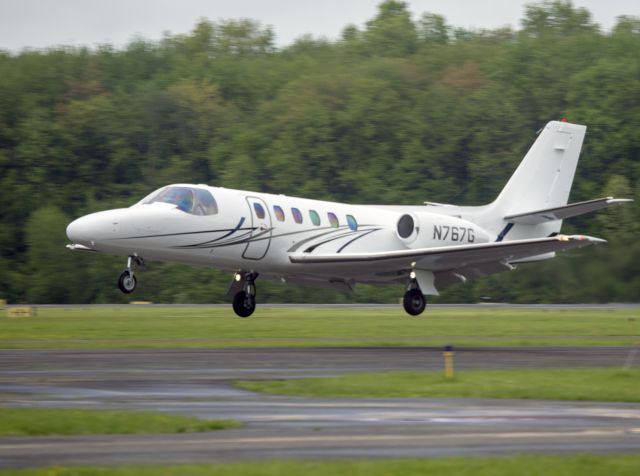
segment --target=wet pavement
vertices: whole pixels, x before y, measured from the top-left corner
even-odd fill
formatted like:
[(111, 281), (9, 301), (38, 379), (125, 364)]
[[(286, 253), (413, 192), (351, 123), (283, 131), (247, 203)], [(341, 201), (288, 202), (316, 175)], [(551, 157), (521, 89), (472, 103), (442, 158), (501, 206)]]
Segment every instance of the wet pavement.
[[(240, 429), (191, 434), (42, 437), (0, 437), (0, 468), (60, 465), (160, 464), (250, 460), (269, 458), (417, 457), (421, 456), (490, 455), (530, 452), (558, 453), (573, 452), (640, 452), (640, 404), (588, 402), (558, 402), (486, 399), (324, 399), (259, 395), (233, 387), (234, 379), (300, 378), (310, 376), (329, 376), (349, 372), (397, 370), (432, 370), (442, 368), (441, 348), (374, 348), (109, 350), (0, 350), (0, 406), (149, 410), (217, 419), (236, 419), (244, 423)], [(455, 353), (457, 369), (608, 367), (623, 366), (630, 349), (626, 348), (548, 347), (542, 348), (495, 348), (461, 349)]]

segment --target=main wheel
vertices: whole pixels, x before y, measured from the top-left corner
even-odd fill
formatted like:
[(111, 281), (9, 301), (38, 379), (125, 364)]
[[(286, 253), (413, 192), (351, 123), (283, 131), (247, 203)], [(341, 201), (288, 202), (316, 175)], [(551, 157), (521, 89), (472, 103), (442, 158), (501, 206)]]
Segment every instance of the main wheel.
[(137, 281), (134, 275), (130, 271), (126, 270), (120, 275), (118, 282), (118, 287), (123, 293), (128, 294), (132, 293), (135, 289), (137, 285)]
[(250, 316), (254, 312), (256, 305), (255, 300), (255, 296), (249, 295), (244, 291), (241, 291), (235, 294), (232, 305), (235, 313), (239, 316), (244, 318)]
[(424, 310), (426, 306), (426, 300), (420, 289), (415, 288), (407, 291), (404, 296), (403, 303), (404, 308), (407, 313), (414, 316), (421, 314)]

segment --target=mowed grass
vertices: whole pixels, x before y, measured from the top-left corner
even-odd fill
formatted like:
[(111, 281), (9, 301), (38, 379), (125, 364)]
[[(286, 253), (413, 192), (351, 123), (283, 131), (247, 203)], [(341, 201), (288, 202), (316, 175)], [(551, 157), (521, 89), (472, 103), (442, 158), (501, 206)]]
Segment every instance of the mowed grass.
[(640, 369), (588, 369), (551, 369), (537, 370), (525, 369), (457, 372), (452, 380), (446, 380), (442, 372), (392, 372), (349, 374), (331, 378), (311, 378), (288, 380), (258, 381), (240, 381), (235, 384), (247, 390), (277, 394), (316, 397), (343, 397), (360, 398), (377, 397), (381, 398), (456, 397), (530, 399), (635, 402), (640, 402)]
[(126, 411), (112, 411), (61, 409), (0, 408), (0, 436), (73, 435), (100, 434), (128, 434), (201, 432), (240, 427), (239, 422), (228, 420), (203, 420), (192, 417), (175, 416), (152, 412)]
[(11, 318), (0, 310), (0, 348), (163, 348), (317, 346), (438, 346), (448, 344), (473, 346), (604, 345), (631, 345), (640, 341), (640, 312), (636, 310), (565, 310), (474, 308), (431, 308), (419, 317), (407, 316), (401, 308), (260, 308), (248, 319), (237, 318), (229, 307), (198, 308), (147, 307), (131, 305), (131, 307), (41, 308), (35, 317)]
[(251, 476), (272, 476), (293, 475), (316, 476), (401, 476), (438, 475), (511, 476), (515, 475), (530, 476), (575, 476), (636, 476), (640, 467), (640, 455), (609, 455), (605, 456), (587, 455), (557, 456), (541, 455), (526, 456), (479, 458), (459, 458), (350, 461), (270, 461), (236, 464), (165, 466), (148, 467), (138, 466), (75, 468), (54, 467), (50, 468), (0, 471), (0, 475), (7, 476), (206, 476), (236, 475)]

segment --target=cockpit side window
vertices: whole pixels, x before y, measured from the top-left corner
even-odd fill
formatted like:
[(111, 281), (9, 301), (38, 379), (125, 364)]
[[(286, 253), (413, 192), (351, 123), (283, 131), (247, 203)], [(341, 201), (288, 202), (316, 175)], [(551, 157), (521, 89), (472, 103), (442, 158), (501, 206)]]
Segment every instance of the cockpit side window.
[(180, 186), (170, 186), (160, 190), (158, 193), (152, 193), (140, 203), (147, 204), (161, 202), (175, 204), (181, 210), (187, 213), (197, 215), (213, 215), (218, 213), (218, 209), (216, 201), (209, 191), (204, 189)]
[(155, 198), (152, 202), (161, 202), (175, 204), (179, 209), (188, 213), (191, 213), (194, 205), (194, 195), (192, 189), (185, 187), (169, 187), (162, 193)]
[(217, 204), (214, 198), (209, 191), (202, 189), (194, 189), (196, 197), (196, 204), (195, 211), (197, 215), (213, 215), (218, 213), (218, 209)]
[(163, 187), (161, 188), (156, 190), (151, 193), (145, 197), (139, 202), (136, 204), (146, 204), (153, 203), (159, 195), (165, 191), (167, 187)]

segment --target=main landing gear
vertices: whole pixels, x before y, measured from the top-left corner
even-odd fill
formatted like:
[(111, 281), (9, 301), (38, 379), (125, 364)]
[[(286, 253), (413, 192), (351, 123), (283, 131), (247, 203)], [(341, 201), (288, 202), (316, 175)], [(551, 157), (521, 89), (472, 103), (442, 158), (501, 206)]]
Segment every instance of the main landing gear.
[(126, 268), (119, 277), (118, 282), (118, 286), (121, 291), (126, 294), (132, 293), (136, 288), (137, 284), (137, 280), (134, 274), (132, 267), (133, 264), (137, 265), (142, 271), (144, 268), (144, 262), (141, 257), (135, 256), (129, 256), (127, 260), (127, 266)]
[(258, 276), (258, 273), (252, 272), (242, 273), (244, 272), (239, 272), (234, 275), (234, 280), (229, 289), (228, 294), (233, 294), (232, 306), (235, 313), (240, 317), (249, 317), (254, 311), (256, 307), (256, 291), (255, 280)]
[(412, 316), (416, 316), (420, 314), (425, 310), (426, 304), (426, 299), (419, 287), (416, 280), (412, 279), (409, 283), (408, 287), (403, 299), (403, 306), (406, 312)]

